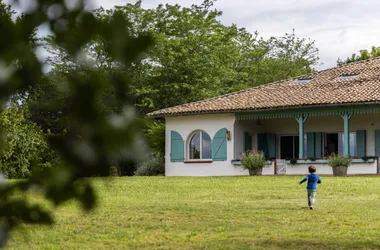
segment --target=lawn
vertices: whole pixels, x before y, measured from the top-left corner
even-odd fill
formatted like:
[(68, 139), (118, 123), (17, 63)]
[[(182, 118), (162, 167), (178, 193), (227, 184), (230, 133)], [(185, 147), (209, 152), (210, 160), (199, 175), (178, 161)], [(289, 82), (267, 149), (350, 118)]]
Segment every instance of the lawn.
[(83, 214), (77, 203), (71, 202), (58, 209), (55, 216), (57, 223), (53, 226), (24, 226), (14, 232), (8, 244), (8, 249), (266, 249), (374, 249), (380, 248), (380, 177), (322, 177), (323, 182), (317, 193), (315, 211), (308, 210), (307, 205), (305, 185), (297, 185), (301, 177), (290, 176), (264, 177), (119, 177), (93, 180), (98, 192), (100, 203), (92, 213)]

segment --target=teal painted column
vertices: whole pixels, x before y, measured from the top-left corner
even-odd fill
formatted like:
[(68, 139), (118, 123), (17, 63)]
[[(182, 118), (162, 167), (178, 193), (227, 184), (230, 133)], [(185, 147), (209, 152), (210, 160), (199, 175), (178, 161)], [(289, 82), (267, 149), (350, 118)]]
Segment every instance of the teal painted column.
[(304, 158), (304, 123), (308, 117), (307, 115), (299, 115), (301, 116), (297, 116), (296, 119), (299, 125), (299, 157), (297, 157), (301, 159)]
[(345, 113), (341, 113), (341, 115), (344, 121), (344, 156), (346, 157), (350, 156), (350, 119), (352, 117), (352, 113), (346, 112)]

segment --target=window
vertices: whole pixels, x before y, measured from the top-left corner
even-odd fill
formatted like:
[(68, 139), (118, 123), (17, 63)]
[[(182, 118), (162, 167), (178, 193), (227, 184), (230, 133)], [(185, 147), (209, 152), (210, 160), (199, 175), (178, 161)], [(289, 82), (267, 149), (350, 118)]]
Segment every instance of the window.
[[(328, 155), (332, 153), (343, 155), (344, 151), (344, 133), (328, 133), (324, 135), (325, 150), (324, 148), (325, 155)], [(356, 138), (356, 132), (350, 132), (350, 155), (352, 156), (356, 156), (357, 151)]]
[[(349, 151), (351, 156), (356, 156), (356, 138), (356, 134), (355, 132), (351, 132), (350, 135), (350, 139), (349, 144), (350, 151)], [(344, 135), (343, 133), (339, 133), (339, 154), (342, 154), (343, 156), (344, 150)]]
[(350, 80), (355, 78), (359, 75), (355, 74), (345, 74), (340, 76), (336, 79), (341, 80)]
[(209, 135), (206, 132), (202, 131), (198, 131), (191, 136), (189, 142), (189, 159), (193, 160), (194, 159), (212, 159), (212, 150), (211, 139)]
[[(281, 159), (294, 158), (299, 158), (299, 136), (292, 135), (288, 135), (286, 136), (281, 136), (280, 139), (280, 157)], [(304, 134), (304, 155), (307, 155), (307, 134)]]
[(311, 81), (313, 79), (311, 78), (300, 78), (295, 80), (288, 83), (291, 85), (300, 85), (305, 84)]

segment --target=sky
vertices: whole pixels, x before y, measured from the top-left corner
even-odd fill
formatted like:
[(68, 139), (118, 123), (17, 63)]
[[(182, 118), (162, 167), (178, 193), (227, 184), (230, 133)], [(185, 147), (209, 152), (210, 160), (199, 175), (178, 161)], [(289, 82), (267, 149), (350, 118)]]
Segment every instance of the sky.
[[(380, 8), (380, 1), (376, 0), (259, 0), (219, 0), (215, 2), (214, 7), (224, 13), (219, 19), (223, 24), (228, 25), (235, 24), (239, 27), (243, 27), (252, 32), (258, 31), (260, 36), (264, 38), (268, 38), (272, 36), (282, 36), (286, 33), (291, 33), (294, 28), (296, 36), (303, 38), (309, 38), (315, 41), (316, 46), (319, 50), (320, 64), (315, 67), (319, 70), (334, 67), (338, 58), (346, 58), (362, 49), (369, 49), (373, 46), (380, 46), (380, 15), (377, 13)], [(143, 7), (150, 8), (154, 8), (160, 3), (178, 4), (182, 6), (189, 6), (192, 4), (201, 4), (204, 0), (143, 0)], [(107, 9), (117, 5), (123, 5), (127, 3), (134, 3), (136, 0), (87, 0), (89, 4), (88, 9), (97, 8), (101, 6)], [(39, 32), (40, 36), (48, 33), (42, 28)], [(33, 3), (33, 0), (25, 0), (25, 2)], [(76, 0), (65, 0), (69, 2)]]

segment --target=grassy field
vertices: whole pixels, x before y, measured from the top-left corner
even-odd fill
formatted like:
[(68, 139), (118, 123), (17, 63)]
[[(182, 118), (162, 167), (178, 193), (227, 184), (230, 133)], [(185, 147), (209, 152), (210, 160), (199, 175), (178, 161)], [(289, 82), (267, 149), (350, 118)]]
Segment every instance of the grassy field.
[(57, 210), (56, 217), (57, 223), (53, 226), (24, 226), (15, 231), (8, 245), (7, 249), (266, 249), (380, 249), (380, 177), (322, 177), (323, 182), (317, 193), (315, 210), (308, 211), (305, 186), (298, 185), (299, 177), (280, 176), (278, 177), (207, 177), (203, 178), (179, 177), (141, 177), (94, 179), (99, 195), (100, 203), (96, 210), (84, 215), (76, 202), (68, 203)]

